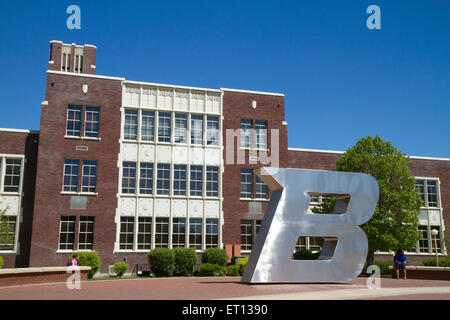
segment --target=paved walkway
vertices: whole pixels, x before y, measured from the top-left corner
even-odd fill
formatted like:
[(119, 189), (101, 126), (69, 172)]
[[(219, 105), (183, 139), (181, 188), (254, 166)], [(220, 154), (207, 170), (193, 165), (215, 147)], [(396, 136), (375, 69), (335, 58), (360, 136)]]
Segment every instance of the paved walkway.
[(450, 300), (450, 281), (409, 280), (381, 279), (381, 289), (368, 289), (366, 285), (367, 278), (358, 278), (348, 283), (342, 284), (277, 284), (249, 285), (240, 283), (240, 278), (236, 277), (204, 278), (190, 278), (165, 278), (92, 281), (81, 282), (81, 289), (68, 290), (65, 283), (26, 285), (0, 288), (0, 300), (27, 300), (31, 299), (46, 300), (99, 300), (128, 300), (198, 300), (221, 299), (244, 300), (248, 299), (257, 300), (277, 300), (352, 299), (386, 299), (390, 300), (403, 299), (417, 299)]

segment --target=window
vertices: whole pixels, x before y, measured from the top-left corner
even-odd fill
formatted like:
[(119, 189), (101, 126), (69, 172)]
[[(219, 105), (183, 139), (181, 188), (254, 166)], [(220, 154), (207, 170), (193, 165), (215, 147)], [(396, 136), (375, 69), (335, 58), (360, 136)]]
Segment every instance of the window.
[(199, 115), (191, 115), (191, 144), (202, 144), (203, 142), (203, 116)]
[(83, 71), (83, 55), (77, 54), (75, 54), (75, 65), (74, 72), (77, 73), (82, 73)]
[(131, 140), (137, 140), (138, 119), (138, 111), (136, 110), (125, 110), (125, 114), (124, 133), (124, 139)]
[(66, 159), (64, 163), (64, 168), (63, 187), (63, 191), (70, 192), (77, 192), (78, 190), (78, 174), (79, 160), (70, 159)]
[(256, 140), (256, 148), (259, 149), (267, 149), (267, 121), (260, 120), (256, 120), (255, 122)]
[(432, 181), (428, 180), (427, 181), (427, 194), (428, 206), (431, 207), (437, 207), (437, 181), (433, 180)]
[(218, 167), (212, 167), (208, 166), (206, 169), (206, 196), (211, 197), (217, 197), (218, 195)]
[(66, 131), (66, 135), (69, 136), (80, 137), (81, 135), (81, 120), (82, 106), (78, 105), (69, 105), (68, 107), (67, 116)]
[(206, 219), (206, 248), (213, 248), (218, 247), (218, 219)]
[(240, 197), (243, 198), (252, 198), (253, 191), (252, 184), (252, 169), (241, 169), (241, 193)]
[(134, 162), (123, 162), (122, 186), (122, 193), (129, 194), (133, 194), (135, 193), (136, 183), (136, 163)]
[(252, 143), (252, 120), (250, 119), (241, 119), (240, 143), (240, 147), (243, 148), (250, 148)]
[(59, 245), (59, 250), (74, 250), (75, 234), (75, 227), (76, 217), (74, 216), (62, 216), (60, 222)]
[(168, 246), (168, 239), (169, 233), (168, 235), (169, 222), (169, 218), (157, 217), (155, 223), (156, 221), (155, 240), (155, 247), (158, 248), (167, 248)]
[(251, 220), (241, 220), (241, 249), (244, 250), (250, 250), (252, 249), (253, 239), (253, 221)]
[(79, 237), (78, 250), (93, 250), (94, 225), (94, 217), (82, 216), (80, 217), (79, 228)]
[(84, 160), (83, 162), (82, 175), (82, 192), (96, 192), (97, 169), (97, 161), (93, 160)]
[(122, 250), (128, 250), (133, 249), (134, 233), (134, 217), (121, 217), (120, 222), (120, 233), (119, 248)]
[(267, 187), (266, 185), (259, 176), (255, 176), (256, 194), (256, 198), (261, 199), (267, 199), (268, 195), (267, 191)]
[(152, 218), (150, 217), (139, 217), (138, 220), (138, 248), (139, 250), (150, 249), (151, 247), (151, 240)]
[(173, 191), (173, 195), (182, 195), (182, 196), (186, 195), (186, 174), (187, 168), (186, 170), (186, 165), (174, 165), (174, 172)]
[(85, 117), (85, 131), (84, 136), (89, 137), (98, 138), (99, 136), (99, 125), (100, 111), (100, 107), (88, 106), (86, 106)]
[(438, 180), (431, 180), (418, 179), (420, 180), (416, 180), (416, 184), (415, 185), (420, 194), (421, 197), (423, 202), (423, 206), (426, 207), (435, 207), (435, 208), (439, 207), (438, 200)]
[(170, 177), (170, 165), (168, 164), (158, 164), (157, 167), (157, 194), (160, 195), (169, 195)]
[(65, 72), (70, 72), (70, 68), (71, 54), (69, 53), (63, 53), (62, 55), (62, 59), (61, 66), (62, 64), (61, 70)]
[(201, 166), (193, 166), (193, 164), (190, 168), (190, 195), (193, 196), (202, 196), (202, 190), (203, 182), (202, 184), (203, 178), (203, 167)]
[(255, 228), (256, 234), (257, 235), (258, 235), (262, 220), (256, 220)]
[(6, 192), (19, 192), (20, 188), (20, 180), (21, 168), (22, 160), (20, 159), (6, 159), (5, 162), (5, 174), (4, 178), (3, 191)]
[(185, 242), (186, 236), (185, 237), (186, 227), (186, 219), (184, 218), (173, 218), (172, 240), (172, 247), (174, 248), (179, 247), (183, 247), (185, 246)]
[(15, 245), (16, 233), (16, 225), (17, 217), (15, 216), (3, 216), (3, 220), (6, 224), (8, 228), (4, 230), (4, 233), (2, 233), (2, 237), (4, 235), (6, 241), (0, 243), (0, 251), (3, 250), (7, 251), (6, 250), (10, 251), (14, 250)]
[(207, 130), (206, 135), (207, 145), (218, 145), (219, 143), (219, 118), (217, 117), (211, 116), (207, 116)]
[(154, 112), (150, 111), (142, 111), (141, 128), (141, 140), (144, 141), (154, 141), (154, 135), (155, 117)]
[(435, 240), (435, 236), (431, 236), (432, 244), (432, 253), (436, 253), (436, 247), (438, 253), (441, 253), (441, 246), (440, 235), (441, 233), (440, 226), (432, 226), (431, 225), (430, 230), (437, 230), (438, 232), (438, 233)]
[(202, 219), (200, 218), (190, 218), (189, 221), (189, 247), (195, 248), (197, 250), (201, 250), (202, 248)]
[(306, 247), (306, 237), (299, 237), (296, 244), (295, 249), (295, 251), (299, 251), (303, 249), (306, 249), (307, 245)]
[(161, 142), (171, 142), (171, 114), (169, 113), (159, 112), (158, 129), (158, 141)]
[(175, 114), (175, 127), (174, 138), (176, 143), (187, 143), (187, 115), (185, 114)]
[(153, 163), (140, 163), (140, 183), (139, 190), (140, 194), (152, 194), (153, 192)]
[(419, 233), (420, 231), (422, 235), (420, 239), (419, 240), (419, 252), (424, 253), (428, 253), (429, 249), (428, 238), (428, 227), (426, 226), (420, 226), (418, 227)]

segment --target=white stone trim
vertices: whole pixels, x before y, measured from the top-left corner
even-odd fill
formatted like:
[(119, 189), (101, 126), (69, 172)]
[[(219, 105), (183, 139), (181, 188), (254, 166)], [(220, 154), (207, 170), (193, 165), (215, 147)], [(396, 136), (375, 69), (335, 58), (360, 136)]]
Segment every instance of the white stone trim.
[(113, 80), (124, 81), (125, 79), (126, 78), (116, 77), (104, 76), (89, 74), (80, 73), (68, 72), (60, 71), (48, 70), (45, 72), (52, 74), (56, 74), (72, 76), (84, 77), (93, 78), (104, 79)]
[(224, 88), (220, 88), (221, 91), (227, 91), (245, 93), (254, 94), (269, 95), (278, 96), (282, 96), (284, 97), (285, 95), (281, 93), (265, 92), (259, 91), (255, 91), (236, 89)]
[(25, 133), (39, 133), (39, 130), (32, 130), (20, 129), (4, 128), (0, 128), (0, 131), (4, 132), (8, 132)]
[(143, 85), (154, 86), (158, 87), (171, 88), (184, 89), (193, 90), (197, 90), (210, 92), (214, 92), (222, 94), (224, 93), (220, 90), (208, 88), (195, 87), (187, 86), (183, 86), (167, 84), (156, 83), (146, 82), (142, 82), (126, 80), (125, 79), (124, 84)]

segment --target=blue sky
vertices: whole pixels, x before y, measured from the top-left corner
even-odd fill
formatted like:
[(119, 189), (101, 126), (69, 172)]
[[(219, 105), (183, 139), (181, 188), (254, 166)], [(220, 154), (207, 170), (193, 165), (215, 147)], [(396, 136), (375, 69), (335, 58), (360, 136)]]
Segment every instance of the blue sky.
[[(45, 74), (48, 64), (50, 39), (69, 43), (97, 45), (97, 74), (124, 77), (130, 80), (215, 88), (221, 87), (285, 93), (289, 146), (301, 148), (344, 150), (354, 145), (360, 137), (378, 134), (409, 155), (450, 158), (450, 1), (357, 1), (353, 0), (329, 1), (60, 1), (2, 1), (0, 5), (0, 84), (2, 95), (0, 106), (0, 127), (30, 129), (39, 129), (41, 101), (45, 100)], [(66, 9), (71, 3), (81, 7), (81, 30), (69, 30), (66, 26)], [(381, 8), (381, 30), (370, 30), (366, 28), (367, 8), (372, 3)]]

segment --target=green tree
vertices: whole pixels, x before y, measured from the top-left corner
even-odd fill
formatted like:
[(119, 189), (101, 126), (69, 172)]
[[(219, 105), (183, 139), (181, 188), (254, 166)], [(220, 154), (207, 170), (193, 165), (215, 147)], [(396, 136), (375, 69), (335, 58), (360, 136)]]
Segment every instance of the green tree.
[[(337, 162), (335, 171), (368, 173), (377, 180), (379, 187), (379, 199), (374, 213), (371, 219), (361, 226), (367, 235), (369, 248), (367, 259), (367, 265), (373, 264), (375, 251), (386, 251), (399, 249), (409, 249), (415, 246), (420, 237), (418, 229), (418, 218), (422, 201), (419, 193), (415, 186), (415, 178), (409, 170), (410, 158), (393, 146), (387, 141), (383, 141), (378, 135), (374, 137), (369, 136), (359, 140), (355, 146), (347, 150)], [(326, 208), (318, 209), (324, 212), (330, 212), (330, 206), (334, 208), (335, 198), (325, 204)]]
[[(8, 223), (8, 219), (6, 215), (7, 209), (9, 208), (4, 208), (6, 209), (0, 209), (0, 248), (1, 248), (5, 245), (10, 244), (14, 239), (9, 226)], [(1, 206), (1, 201), (0, 203), (0, 208)]]

